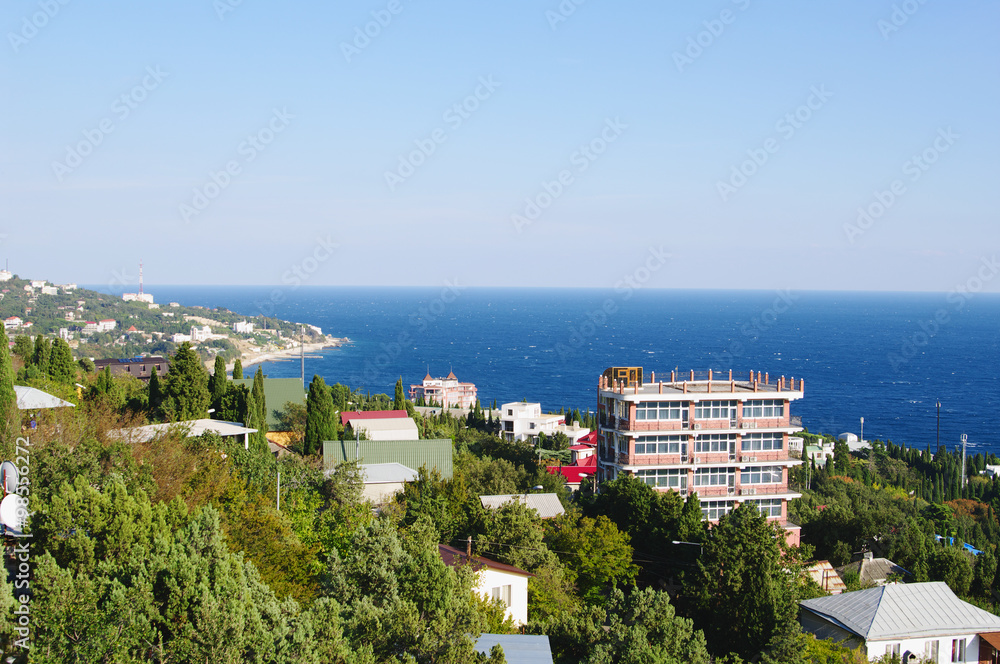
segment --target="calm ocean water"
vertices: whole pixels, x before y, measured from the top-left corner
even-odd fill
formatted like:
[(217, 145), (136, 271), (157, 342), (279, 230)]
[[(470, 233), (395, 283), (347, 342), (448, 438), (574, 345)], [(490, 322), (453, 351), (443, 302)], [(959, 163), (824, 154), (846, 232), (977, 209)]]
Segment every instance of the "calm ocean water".
[[(941, 441), (953, 447), (963, 431), (978, 449), (1000, 452), (1000, 381), (1000, 296), (980, 293), (969, 298), (941, 293), (880, 293), (646, 290), (628, 293), (593, 289), (301, 288), (160, 286), (147, 288), (158, 301), (227, 308), (249, 316), (264, 314), (320, 326), (325, 333), (353, 339), (353, 344), (306, 360), (306, 375), (391, 395), (397, 376), (407, 385), (421, 380), (427, 371), (443, 377), (451, 368), (461, 380), (475, 382), (483, 402), (540, 401), (545, 409), (564, 407), (595, 408), (597, 376), (610, 365), (643, 366), (648, 371), (731, 369), (740, 377), (753, 370), (806, 379), (806, 396), (791, 408), (811, 431), (858, 433), (864, 416), (864, 436), (923, 446), (935, 444), (935, 401), (941, 401)], [(299, 376), (298, 360), (265, 364), (265, 374), (274, 377)]]

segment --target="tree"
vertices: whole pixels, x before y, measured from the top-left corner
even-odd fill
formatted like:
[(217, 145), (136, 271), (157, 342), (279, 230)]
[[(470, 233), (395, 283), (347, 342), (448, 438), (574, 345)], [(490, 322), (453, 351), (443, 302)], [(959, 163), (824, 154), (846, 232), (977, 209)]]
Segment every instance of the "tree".
[(938, 546), (933, 549), (928, 561), (929, 575), (931, 581), (944, 581), (956, 595), (963, 596), (967, 595), (973, 579), (973, 570), (967, 555), (964, 550), (956, 547)]
[(156, 420), (161, 417), (161, 410), (164, 398), (163, 390), (155, 365), (152, 370), (148, 384), (148, 401), (149, 415), (151, 419)]
[(0, 417), (12, 416), (16, 408), (16, 395), (14, 389), (14, 374), (11, 359), (8, 339), (5, 331), (0, 328)]
[(208, 389), (208, 374), (198, 355), (191, 347), (189, 342), (182, 342), (170, 364), (164, 383), (164, 409), (172, 419), (181, 420), (197, 419), (206, 417), (210, 401), (210, 395)]
[(48, 374), (56, 381), (71, 384), (75, 381), (77, 375), (75, 363), (72, 356), (72, 352), (67, 342), (62, 339), (56, 339), (53, 343), (49, 361)]
[(215, 360), (214, 371), (208, 382), (211, 402), (211, 407), (216, 410), (216, 419), (221, 406), (222, 400), (225, 395), (228, 386), (227, 373), (226, 375), (225, 361), (221, 355), (217, 355)]
[(243, 379), (243, 369), (241, 361), (238, 357), (234, 362), (232, 373), (233, 380)]
[(331, 393), (321, 376), (314, 375), (309, 387), (306, 408), (306, 423), (303, 444), (303, 454), (310, 455), (321, 452), (322, 442), (326, 440), (335, 440), (337, 436), (337, 426)]
[(33, 353), (33, 345), (29, 336), (21, 334), (17, 336), (14, 341), (13, 354), (18, 356), (24, 364), (28, 364), (32, 361)]
[(32, 364), (43, 372), (47, 372), (51, 349), (51, 344), (43, 335), (39, 334), (35, 339), (32, 360)]
[(684, 579), (684, 592), (691, 600), (697, 614), (696, 623), (704, 629), (709, 642), (719, 655), (732, 651), (747, 659), (757, 656), (771, 640), (780, 626), (795, 618), (799, 569), (784, 542), (784, 534), (775, 526), (751, 503), (744, 503), (722, 517), (703, 546), (697, 571)]
[(582, 598), (589, 603), (602, 604), (608, 591), (622, 584), (632, 584), (639, 570), (632, 562), (633, 551), (627, 534), (620, 531), (611, 520), (601, 514), (596, 520), (588, 517), (578, 518), (567, 512), (555, 520), (551, 527), (553, 532), (546, 538), (553, 550), (559, 552), (564, 565), (571, 573), (570, 580), (575, 582)]
[(254, 398), (254, 404), (257, 410), (256, 415), (257, 428), (259, 429), (259, 436), (264, 440), (268, 429), (267, 424), (267, 412), (266, 400), (264, 390), (264, 376), (262, 371), (262, 367), (258, 366), (254, 378), (251, 392)]
[(288, 401), (284, 405), (281, 411), (277, 412), (277, 418), (282, 431), (289, 432), (294, 438), (293, 442), (300, 442), (303, 440), (307, 416), (305, 405), (299, 402)]
[(395, 392), (393, 406), (394, 410), (405, 410), (405, 400), (401, 375), (397, 381), (395, 388)]

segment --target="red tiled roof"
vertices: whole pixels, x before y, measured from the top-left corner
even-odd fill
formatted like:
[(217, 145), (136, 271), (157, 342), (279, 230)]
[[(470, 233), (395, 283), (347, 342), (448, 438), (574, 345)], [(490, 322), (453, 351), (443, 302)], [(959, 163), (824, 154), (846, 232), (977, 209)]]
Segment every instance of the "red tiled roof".
[(590, 445), (584, 444), (571, 445), (569, 449), (575, 451), (591, 449), (594, 449), (594, 447)]
[(596, 474), (596, 464), (593, 466), (551, 466), (547, 467), (547, 471), (551, 474), (561, 474), (565, 477), (568, 484), (578, 484), (583, 480)]
[(596, 446), (597, 438), (597, 431), (595, 430), (578, 439), (578, 444), (587, 444)]
[(597, 466), (597, 458), (595, 454), (582, 459), (579, 459), (576, 465), (578, 467), (583, 467), (592, 468)]
[(443, 561), (448, 565), (454, 567), (465, 564), (472, 564), (476, 571), (486, 567), (500, 571), (523, 576), (535, 576), (519, 568), (486, 558), (479, 556), (468, 557), (465, 552), (457, 548), (441, 544), (439, 547), (439, 553)]
[(378, 410), (376, 411), (347, 411), (341, 413), (341, 421), (342, 425), (346, 425), (352, 420), (356, 419), (360, 420), (390, 418), (405, 418), (409, 416), (406, 410)]
[(453, 380), (457, 380), (457, 376), (455, 375), (453, 371), (450, 371), (446, 379)]

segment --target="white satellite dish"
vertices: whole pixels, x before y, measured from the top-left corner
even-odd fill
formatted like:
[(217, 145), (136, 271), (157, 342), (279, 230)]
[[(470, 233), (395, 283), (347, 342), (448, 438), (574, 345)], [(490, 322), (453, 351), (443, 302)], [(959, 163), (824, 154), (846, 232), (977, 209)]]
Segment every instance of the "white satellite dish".
[(19, 482), (19, 474), (14, 463), (5, 460), (0, 466), (0, 479), (4, 492), (8, 494), (15, 493)]
[(5, 497), (0, 503), (0, 522), (9, 529), (18, 534), (23, 530), (24, 523), (27, 519), (27, 512), (21, 506), (21, 498), (14, 493)]

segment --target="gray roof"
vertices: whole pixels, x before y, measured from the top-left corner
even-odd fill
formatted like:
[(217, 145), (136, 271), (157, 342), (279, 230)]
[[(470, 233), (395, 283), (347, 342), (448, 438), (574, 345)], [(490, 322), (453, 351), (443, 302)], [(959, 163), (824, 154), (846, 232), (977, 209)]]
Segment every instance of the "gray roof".
[(244, 427), (240, 423), (203, 418), (172, 423), (154, 424), (131, 428), (108, 431), (109, 438), (119, 439), (129, 443), (148, 442), (161, 435), (176, 431), (185, 432), (187, 437), (196, 437), (210, 431), (218, 434), (223, 437), (238, 436), (246, 434), (255, 433), (257, 429)]
[(509, 502), (518, 501), (535, 510), (541, 518), (551, 518), (562, 515), (565, 511), (555, 492), (542, 494), (501, 495), (479, 496), (483, 507), (495, 509)]
[(857, 572), (861, 581), (866, 584), (878, 584), (884, 582), (890, 574), (910, 576), (909, 572), (887, 558), (874, 558), (870, 559), (862, 559), (834, 569), (842, 577), (849, 571)]
[(399, 463), (408, 467), (417, 469), (425, 465), (429, 468), (437, 468), (443, 479), (451, 479), (453, 472), (453, 442), (449, 439), (426, 439), (422, 440), (384, 441), (363, 440), (359, 441), (323, 441), (323, 457), (324, 467), (327, 472), (341, 462), (357, 460), (363, 463)]
[(511, 635), (491, 634), (483, 633), (477, 641), (475, 647), (478, 652), (487, 654), (494, 645), (499, 644), (503, 649), (507, 664), (552, 664), (553, 662), (548, 635), (525, 635), (517, 634)]
[(399, 483), (415, 481), (418, 476), (417, 471), (399, 463), (389, 462), (391, 463), (361, 464), (360, 465), (364, 478), (364, 484)]
[(929, 583), (895, 584), (802, 601), (802, 607), (859, 636), (868, 641), (941, 636), (1000, 630), (1000, 618), (959, 599), (943, 581)]
[(18, 409), (23, 410), (32, 410), (63, 407), (75, 407), (75, 405), (36, 388), (16, 385), (14, 387)]

